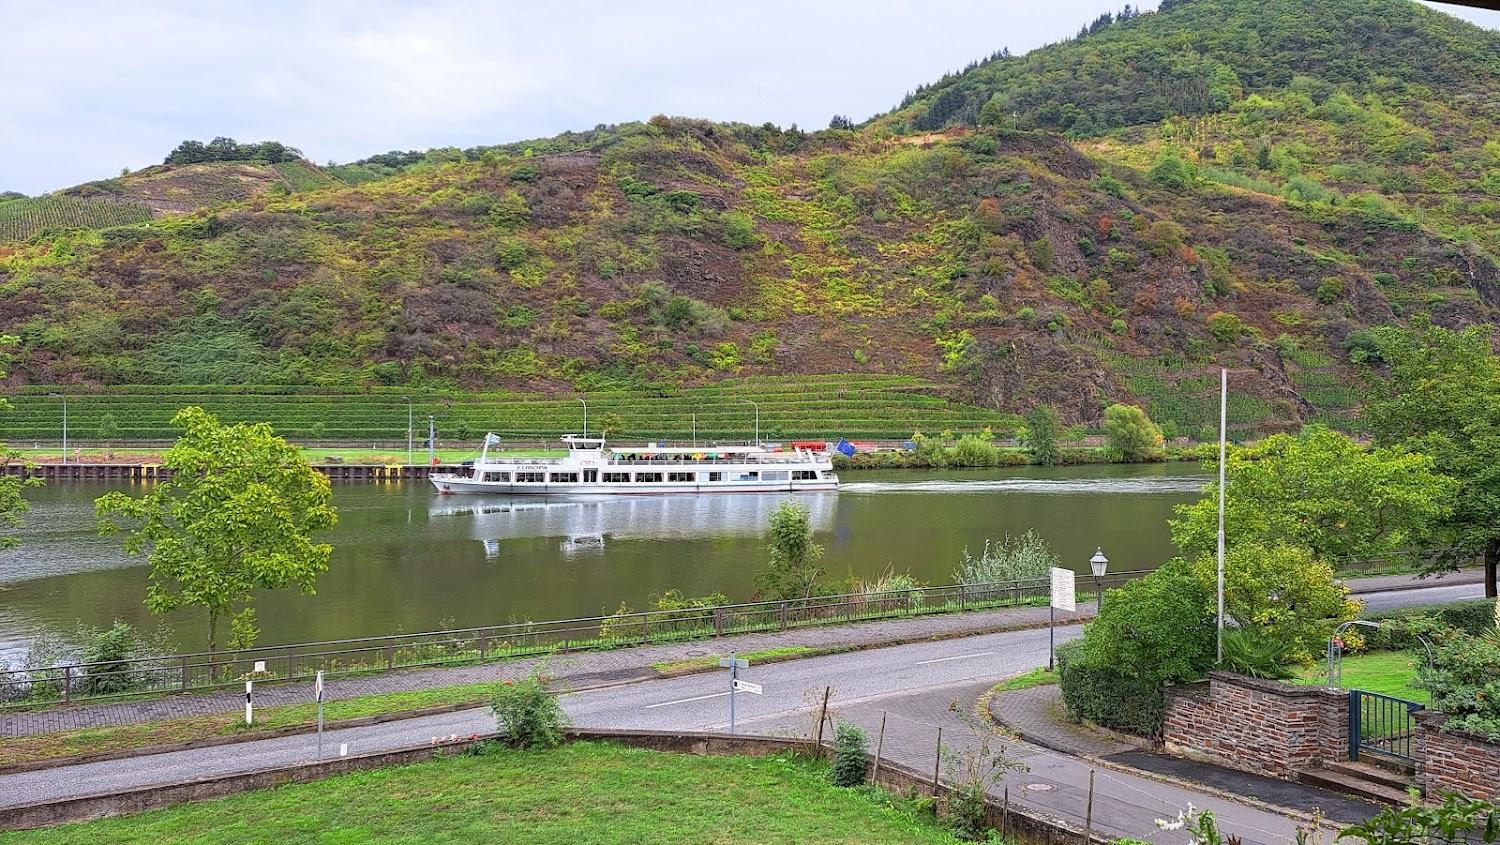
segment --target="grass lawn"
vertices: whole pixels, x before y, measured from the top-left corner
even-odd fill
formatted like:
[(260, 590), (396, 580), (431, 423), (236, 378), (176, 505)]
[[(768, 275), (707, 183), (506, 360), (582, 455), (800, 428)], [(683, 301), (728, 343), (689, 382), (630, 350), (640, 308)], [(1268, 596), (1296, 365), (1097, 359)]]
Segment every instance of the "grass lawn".
[(246, 844), (253, 843), (341, 845), (391, 843), (431, 845), (518, 842), (542, 845), (717, 843), (956, 843), (936, 821), (874, 788), (840, 789), (827, 782), (828, 764), (789, 755), (770, 757), (700, 757), (640, 750), (599, 743), (577, 743), (550, 751), (496, 750), (482, 756), (450, 758), (347, 775), (142, 813), (37, 831), (0, 833), (0, 845)]
[[(246, 728), (241, 715), (236, 712), (164, 720), (150, 723), (92, 728), (11, 738), (0, 744), (0, 765), (102, 752), (296, 726), (316, 725), (316, 704), (309, 703), (271, 707), (257, 707), (254, 728)], [(488, 700), (493, 691), (494, 683), (481, 683), (360, 697), (325, 702), (325, 720), (332, 721), (446, 705)]]
[(992, 690), (994, 693), (1026, 689), (1038, 686), (1049, 685), (1058, 683), (1058, 677), (1056, 673), (1043, 668), (1038, 668), (1005, 680), (996, 685)]
[[(1359, 689), (1423, 703), (1429, 703), (1429, 693), (1416, 685), (1417, 658), (1410, 652), (1383, 652), (1346, 656), (1342, 663), (1342, 684), (1344, 688)], [(1304, 669), (1301, 677), (1293, 682), (1307, 684), (1322, 684), (1326, 682), (1326, 663), (1321, 661), (1317, 665)]]

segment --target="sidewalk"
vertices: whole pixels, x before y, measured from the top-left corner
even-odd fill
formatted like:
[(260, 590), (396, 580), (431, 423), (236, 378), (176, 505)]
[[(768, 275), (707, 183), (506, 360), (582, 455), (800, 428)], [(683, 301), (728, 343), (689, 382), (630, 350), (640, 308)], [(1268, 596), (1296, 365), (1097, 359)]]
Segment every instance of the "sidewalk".
[[(870, 648), (930, 639), (941, 639), (1046, 626), (1050, 615), (1047, 607), (1016, 607), (824, 626), (610, 650), (566, 653), (544, 658), (524, 658), (484, 664), (402, 671), (328, 680), (325, 701), (525, 677), (542, 660), (562, 688), (574, 689), (661, 677), (654, 664), (796, 646), (817, 649)], [(0, 737), (15, 737), (88, 728), (133, 724), (177, 718), (237, 711), (244, 706), (243, 690), (231, 689), (217, 692), (180, 694), (149, 700), (57, 706), (43, 710), (0, 715)], [(311, 682), (299, 684), (271, 684), (258, 688), (255, 695), (257, 707), (307, 703), (312, 699)], [(1058, 613), (1058, 624), (1076, 623), (1093, 617), (1092, 606), (1080, 605), (1077, 613)]]
[(1014, 731), (1025, 741), (1059, 752), (1139, 774), (1192, 785), (1306, 813), (1321, 811), (1327, 819), (1343, 823), (1357, 823), (1374, 816), (1379, 806), (1326, 789), (1253, 774), (1205, 763), (1154, 753), (1100, 731), (1068, 721), (1063, 708), (1060, 688), (1054, 684), (996, 694), (989, 700), (989, 714), (998, 723)]

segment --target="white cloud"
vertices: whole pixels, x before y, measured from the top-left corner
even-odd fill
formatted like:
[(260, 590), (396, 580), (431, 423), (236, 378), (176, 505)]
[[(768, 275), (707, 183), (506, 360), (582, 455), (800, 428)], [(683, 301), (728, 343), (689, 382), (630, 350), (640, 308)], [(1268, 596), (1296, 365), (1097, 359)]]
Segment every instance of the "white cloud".
[(892, 107), (905, 91), (1004, 46), (1019, 52), (1071, 34), (1083, 23), (1123, 0), (1057, 0), (1044, 4), (1001, 2), (978, 6), (964, 0), (705, 3), (683, 0), (631, 3), (579, 0), (565, 4), (444, 0), (298, 3), (278, 0), (239, 5), (78, 0), (39, 13), (32, 2), (0, 0), (0, 55), (6, 70), (0, 77), (0, 190), (44, 191), (155, 163), (183, 138), (278, 139), (319, 160), (349, 160), (389, 149), (497, 143), (662, 114), (819, 127), (835, 112), (861, 118)]

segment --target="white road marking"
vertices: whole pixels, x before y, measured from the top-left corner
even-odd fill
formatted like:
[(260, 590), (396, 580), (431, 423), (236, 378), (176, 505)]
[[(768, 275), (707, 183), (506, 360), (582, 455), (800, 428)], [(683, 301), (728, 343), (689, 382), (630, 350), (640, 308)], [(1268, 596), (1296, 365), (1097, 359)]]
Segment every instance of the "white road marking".
[(650, 709), (688, 703), (703, 700), (726, 696), (730, 695), (729, 691), (717, 693), (658, 703), (644, 706), (643, 709)]
[(916, 662), (914, 665), (923, 665), (950, 661), (974, 658), (984, 656), (992, 656), (997, 653), (992, 651), (983, 652), (925, 660)]

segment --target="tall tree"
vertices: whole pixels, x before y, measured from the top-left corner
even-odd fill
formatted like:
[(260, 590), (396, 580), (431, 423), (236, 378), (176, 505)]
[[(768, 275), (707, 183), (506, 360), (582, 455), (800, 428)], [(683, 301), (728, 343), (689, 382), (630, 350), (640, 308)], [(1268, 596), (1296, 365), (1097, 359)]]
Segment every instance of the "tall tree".
[(1159, 427), (1151, 421), (1143, 409), (1132, 405), (1114, 404), (1105, 409), (1103, 426), (1108, 439), (1107, 451), (1113, 459), (1131, 462), (1155, 459), (1160, 459), (1164, 438)]
[(328, 480), (308, 466), (297, 447), (274, 435), (268, 423), (225, 425), (198, 406), (179, 410), (172, 422), (184, 432), (163, 458), (163, 465), (172, 471), (172, 477), (137, 499), (116, 490), (95, 501), (101, 533), (112, 533), (128, 529), (123, 545), (128, 554), (148, 553), (151, 570), (145, 604), (158, 614), (186, 606), (205, 608), (208, 616), (208, 650), (216, 650), (220, 620), (230, 616), (238, 646), (247, 645), (254, 632), (253, 590), (295, 586), (312, 595), (317, 577), (327, 570), (332, 546), (313, 542), (311, 534), (337, 522)]
[[(1323, 426), (1309, 426), (1298, 435), (1274, 435), (1251, 447), (1234, 447), (1226, 454), (1226, 538), (1230, 549), (1248, 542), (1270, 547), (1281, 543), (1304, 547), (1316, 558), (1336, 564), (1383, 558), (1404, 553), (1416, 554), (1429, 539), (1435, 526), (1451, 509), (1456, 482), (1435, 472), (1430, 457), (1387, 448), (1365, 449), (1346, 436)], [(1214, 553), (1217, 543), (1217, 484), (1211, 484), (1200, 502), (1177, 506), (1171, 525), (1173, 541), (1189, 560)]]
[(764, 595), (771, 599), (808, 598), (823, 570), (817, 565), (823, 554), (823, 548), (814, 541), (808, 508), (788, 498), (781, 503), (773, 513), (770, 521), (770, 562), (757, 578), (757, 583)]
[(1440, 542), (1445, 546), (1430, 568), (1435, 571), (1451, 571), (1479, 556), (1483, 558), (1487, 596), (1496, 597), (1500, 567), (1500, 362), (1491, 345), (1492, 329), (1480, 325), (1456, 332), (1419, 319), (1410, 328), (1386, 327), (1375, 331), (1376, 346), (1387, 372), (1372, 376), (1364, 414), (1377, 443), (1430, 455), (1437, 470), (1455, 479), (1459, 486), (1453, 510), (1442, 521)]
[(1049, 406), (1039, 405), (1028, 411), (1024, 417), (1026, 446), (1033, 462), (1039, 465), (1048, 466), (1055, 464), (1058, 458), (1057, 434), (1058, 422), (1056, 412)]

